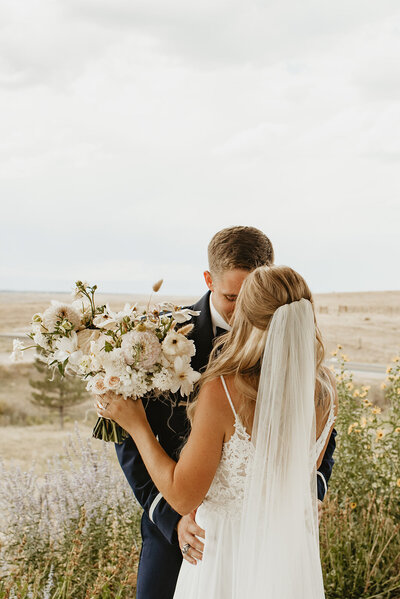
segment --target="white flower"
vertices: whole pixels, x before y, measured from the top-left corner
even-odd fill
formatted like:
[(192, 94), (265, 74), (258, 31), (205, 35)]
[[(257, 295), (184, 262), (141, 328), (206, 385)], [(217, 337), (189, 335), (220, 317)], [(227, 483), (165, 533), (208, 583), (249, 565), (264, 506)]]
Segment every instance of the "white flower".
[(55, 330), (57, 324), (65, 320), (69, 321), (73, 326), (73, 328), (78, 329), (81, 324), (81, 319), (79, 314), (71, 305), (65, 304), (52, 300), (51, 306), (49, 306), (43, 314), (43, 323), (47, 330), (51, 332)]
[(138, 398), (143, 396), (151, 389), (151, 385), (148, 385), (144, 377), (142, 372), (133, 371), (130, 377), (130, 384), (131, 382), (130, 390), (130, 394), (128, 395)]
[(195, 355), (195, 346), (193, 340), (189, 340), (182, 334), (178, 333), (174, 331), (170, 331), (165, 338), (162, 343), (162, 349), (165, 354), (169, 357), (187, 355), (185, 356), (191, 357)]
[(116, 348), (110, 352), (101, 352), (101, 360), (102, 366), (107, 373), (117, 376), (121, 377), (125, 375), (128, 369), (130, 372), (130, 368), (127, 365), (124, 354), (123, 350), (120, 348)]
[(134, 365), (140, 368), (148, 369), (155, 365), (160, 358), (161, 350), (161, 345), (156, 335), (148, 331), (144, 332), (136, 331), (132, 331), (125, 334), (121, 345), (127, 364)]
[(121, 311), (117, 312), (113, 312), (107, 303), (104, 313), (96, 317), (93, 322), (94, 322), (95, 326), (99, 326), (103, 328), (112, 324), (120, 324), (125, 317), (134, 318), (136, 311), (136, 305), (131, 306), (127, 303)]
[(160, 372), (156, 373), (153, 378), (152, 384), (154, 388), (158, 389), (161, 391), (169, 391), (171, 386), (171, 374), (166, 368), (162, 368)]
[(36, 331), (33, 336), (33, 342), (40, 347), (46, 350), (50, 349), (50, 345), (49, 338), (45, 335), (39, 331)]
[(94, 367), (92, 357), (89, 355), (82, 355), (77, 365), (78, 366), (78, 370), (80, 374), (85, 375), (89, 374), (94, 371), (98, 369)]
[(83, 356), (82, 350), (78, 349), (70, 354), (67, 367), (70, 373), (75, 373), (79, 372), (80, 368), (80, 364), (82, 360)]
[(59, 362), (63, 362), (67, 359), (69, 359), (72, 354), (78, 350), (78, 340), (77, 335), (75, 331), (73, 331), (70, 337), (61, 337), (55, 341), (55, 347), (56, 350), (53, 355), (53, 359), (57, 360)]
[(175, 393), (180, 389), (181, 396), (188, 396), (193, 390), (194, 383), (198, 381), (200, 377), (200, 373), (193, 370), (190, 365), (190, 360), (185, 357), (177, 356), (174, 361), (174, 372), (170, 392)]
[(78, 345), (79, 349), (81, 349), (83, 353), (88, 353), (90, 350), (92, 340), (93, 341), (97, 341), (103, 333), (99, 330), (85, 329), (77, 333)]
[(169, 302), (165, 302), (160, 305), (161, 309), (171, 312), (172, 318), (178, 323), (183, 323), (191, 319), (192, 316), (196, 316), (200, 315), (200, 311), (195, 311), (188, 308), (184, 308), (178, 307), (173, 304)]
[(10, 356), (10, 360), (13, 362), (17, 362), (22, 360), (23, 358), (23, 350), (25, 349), (23, 343), (18, 339), (14, 339), (13, 342), (13, 350)]

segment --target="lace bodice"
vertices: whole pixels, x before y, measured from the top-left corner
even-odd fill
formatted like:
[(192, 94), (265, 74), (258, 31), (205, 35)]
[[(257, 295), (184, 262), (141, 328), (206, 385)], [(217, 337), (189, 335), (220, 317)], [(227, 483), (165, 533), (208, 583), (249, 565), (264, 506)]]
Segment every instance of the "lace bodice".
[(236, 413), (235, 415), (235, 432), (231, 437), (223, 446), (220, 462), (213, 480), (208, 492), (203, 502), (204, 507), (220, 512), (229, 517), (239, 517), (241, 512), (242, 505), (244, 497), (244, 481), (250, 465), (252, 456), (254, 453), (254, 447), (247, 432)]
[(211, 508), (212, 510), (220, 512), (229, 517), (239, 517), (244, 497), (245, 477), (248, 472), (252, 457), (254, 453), (254, 447), (247, 432), (235, 410), (224, 380), (221, 375), (221, 380), (232, 409), (235, 419), (234, 425), (235, 431), (229, 440), (223, 445), (221, 459), (211, 485), (207, 494), (203, 501), (204, 508)]
[[(210, 487), (203, 501), (203, 508), (216, 511), (230, 518), (239, 518), (244, 498), (245, 476), (249, 473), (255, 449), (250, 437), (235, 410), (224, 380), (221, 375), (221, 379), (235, 418), (234, 428), (235, 432), (227, 442), (223, 444), (221, 459)], [(315, 454), (309, 457), (311, 468), (315, 467), (316, 459), (320, 454), (326, 442), (328, 434), (335, 420), (334, 407), (334, 400), (332, 396), (329, 415), (323, 430), (315, 445)]]

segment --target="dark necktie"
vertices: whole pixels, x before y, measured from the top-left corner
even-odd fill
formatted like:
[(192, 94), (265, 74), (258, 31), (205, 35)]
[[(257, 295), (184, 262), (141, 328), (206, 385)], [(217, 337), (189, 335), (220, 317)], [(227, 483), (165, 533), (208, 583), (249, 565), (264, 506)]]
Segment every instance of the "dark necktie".
[(227, 333), (228, 331), (222, 328), (217, 326), (216, 329), (216, 333), (214, 339), (215, 339), (220, 336)]

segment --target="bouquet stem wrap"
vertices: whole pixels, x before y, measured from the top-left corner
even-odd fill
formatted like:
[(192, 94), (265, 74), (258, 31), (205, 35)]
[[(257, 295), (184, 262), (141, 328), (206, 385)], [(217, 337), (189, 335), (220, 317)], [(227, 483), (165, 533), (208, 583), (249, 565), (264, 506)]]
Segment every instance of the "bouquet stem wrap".
[(125, 430), (112, 420), (101, 417), (99, 417), (95, 425), (92, 433), (92, 437), (103, 440), (109, 442), (113, 442), (117, 444), (121, 444), (124, 440), (128, 438), (128, 434)]

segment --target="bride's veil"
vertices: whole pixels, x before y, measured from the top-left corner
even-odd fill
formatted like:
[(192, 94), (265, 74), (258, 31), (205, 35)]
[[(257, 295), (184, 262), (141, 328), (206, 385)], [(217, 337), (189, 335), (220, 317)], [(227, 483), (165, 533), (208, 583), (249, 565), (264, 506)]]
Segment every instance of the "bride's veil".
[(255, 447), (254, 459), (246, 480), (244, 511), (241, 524), (239, 555), (237, 566), (236, 598), (301, 599), (321, 599), (325, 596), (319, 554), (316, 467), (316, 431), (314, 398), (316, 367), (315, 332), (314, 314), (311, 303), (305, 299), (278, 307), (271, 321), (264, 352), (253, 427), (252, 440)]

